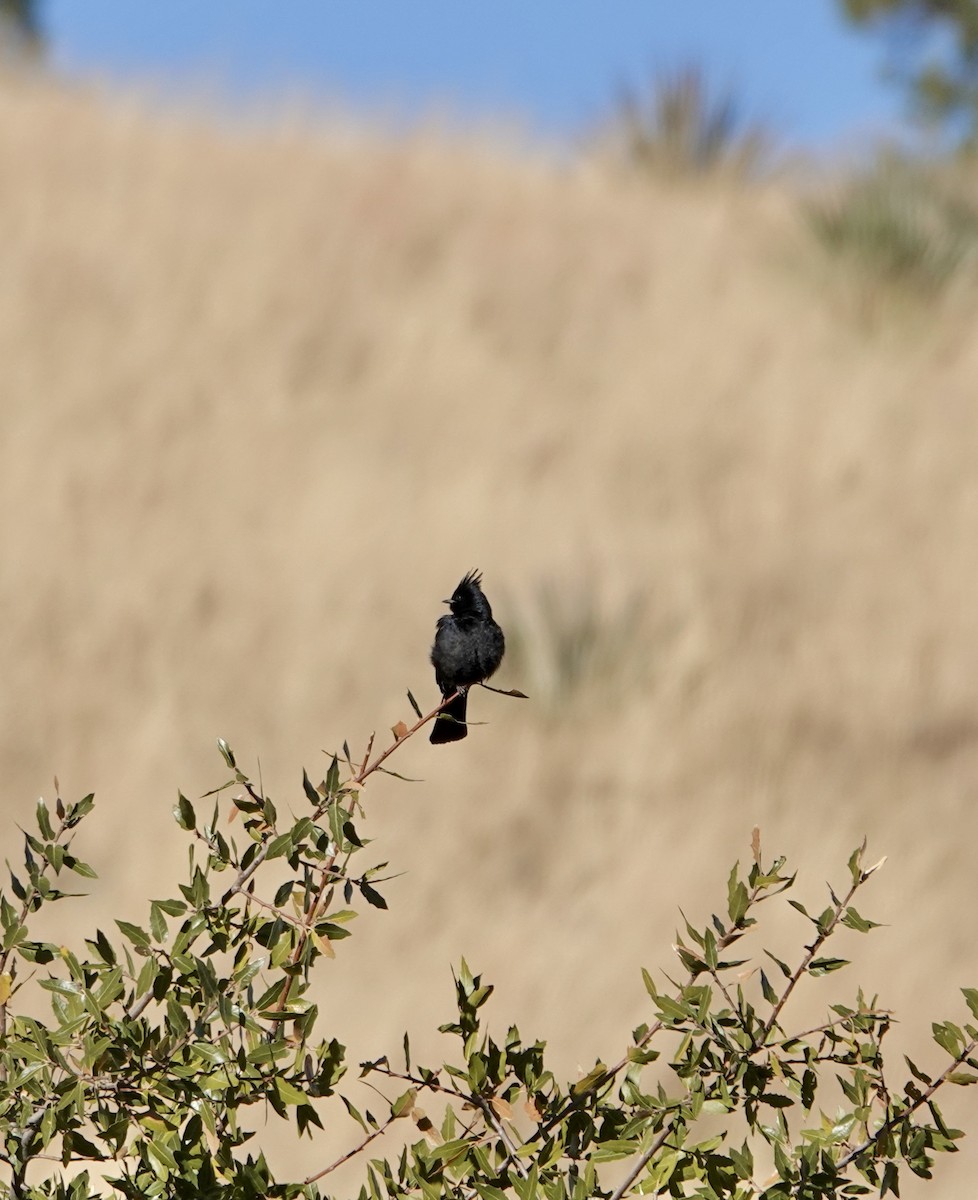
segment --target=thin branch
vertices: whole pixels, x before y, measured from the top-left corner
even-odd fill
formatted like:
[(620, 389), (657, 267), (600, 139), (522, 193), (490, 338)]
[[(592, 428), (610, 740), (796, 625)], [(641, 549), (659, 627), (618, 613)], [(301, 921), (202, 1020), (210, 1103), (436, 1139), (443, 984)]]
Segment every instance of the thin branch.
[(371, 1063), (372, 1070), (379, 1074), (392, 1079), (411, 1084), (421, 1090), (425, 1090), (450, 1096), (464, 1103), (479, 1106), (479, 1098), (461, 1091), (451, 1086), (441, 1083), (437, 1076), (427, 1079), (408, 1073), (396, 1071), (387, 1064)]
[(874, 1146), (887, 1132), (903, 1123), (924, 1105), (928, 1104), (939, 1088), (947, 1081), (949, 1076), (969, 1058), (978, 1046), (978, 1038), (973, 1038), (939, 1076), (930, 1084), (928, 1088), (899, 1113), (884, 1122), (874, 1134), (850, 1152), (836, 1164), (836, 1170), (841, 1171)]
[(523, 1178), (529, 1177), (527, 1170), (517, 1157), (517, 1148), (492, 1108), (492, 1099), (475, 1094), (463, 1092), (451, 1086), (442, 1084), (437, 1078), (425, 1079), (409, 1073), (396, 1071), (387, 1064), (373, 1067), (377, 1073), (398, 1081), (409, 1083), (421, 1090), (448, 1095), (464, 1104), (470, 1105), (482, 1113), (483, 1118), (493, 1129), (506, 1149), (504, 1165), (514, 1164)]
[(724, 981), (721, 979), (718, 968), (710, 967), (707, 963), (707, 968), (710, 974), (730, 1008), (732, 1012), (736, 1014), (741, 1028), (747, 1033), (746, 1024), (742, 1014), (738, 1005), (733, 999)]
[[(323, 866), (319, 886), (299, 926), (299, 937), (289, 959), (289, 968), (295, 967), (304, 952), (311, 931), (318, 918), (321, 904), (328, 887), (334, 882), (331, 877), (337, 855), (335, 851)], [(295, 975), (290, 968), (283, 983), (277, 1004), (278, 1010), (284, 1010), (289, 998)]]
[(360, 769), (361, 776), (368, 764), (374, 743), (376, 733), (372, 732), (369, 737), (367, 746)]
[(814, 1027), (792, 1036), (790, 1040), (794, 1042), (801, 1042), (818, 1034), (824, 1035), (834, 1028), (848, 1024), (853, 1024), (856, 1018), (870, 1019), (881, 1022), (886, 1019), (890, 1019), (893, 1015), (889, 1011), (872, 1009), (862, 1013), (856, 1012), (848, 1016), (843, 1016), (829, 1022)]
[(640, 1158), (634, 1167), (612, 1195), (609, 1200), (621, 1200), (651, 1160), (664, 1145), (672, 1131), (671, 1126), (667, 1125)]
[[(395, 736), (395, 741), (371, 763), (367, 765), (366, 757), (360, 770), (350, 782), (360, 787), (371, 774), (377, 771), (384, 761), (400, 746), (415, 734), (426, 724), (437, 717), (444, 709), (462, 694), (457, 691), (444, 699), (437, 707), (421, 718), (412, 726), (399, 736)], [(373, 738), (372, 735), (370, 744), (372, 748)]]
[(368, 1135), (357, 1145), (342, 1155), (320, 1171), (307, 1177), (303, 1182), (302, 1186), (307, 1186), (312, 1184), (329, 1174), (360, 1153), (369, 1145), (383, 1134), (397, 1118), (391, 1115), (383, 1125)]
[(528, 1172), (517, 1156), (517, 1148), (505, 1130), (501, 1122), (492, 1108), (491, 1099), (487, 1100), (473, 1096), (468, 1099), (476, 1102), (486, 1121), (494, 1128), (506, 1150), (506, 1163), (515, 1165), (522, 1178), (528, 1178)]
[(235, 892), (243, 897), (247, 903), (253, 903), (270, 912), (285, 923), (295, 928), (301, 927), (302, 921), (262, 899), (253, 893), (240, 888), (234, 888)]
[(834, 932), (844, 911), (858, 889), (866, 879), (861, 870), (843, 899), (837, 902), (831, 918), (823, 929), (819, 929), (817, 937), (808, 948), (804, 958), (788, 981), (784, 991), (776, 1003), (771, 1013), (751, 1051), (755, 1053), (764, 1047), (778, 1017), (796, 986), (823, 945)]

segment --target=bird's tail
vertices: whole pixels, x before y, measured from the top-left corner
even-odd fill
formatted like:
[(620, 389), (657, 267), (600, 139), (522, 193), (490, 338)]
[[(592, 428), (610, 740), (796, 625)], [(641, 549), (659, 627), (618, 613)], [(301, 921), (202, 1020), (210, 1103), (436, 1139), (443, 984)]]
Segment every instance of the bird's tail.
[(467, 694), (459, 694), (451, 701), (435, 720), (430, 736), (430, 742), (434, 744), (446, 743), (464, 739), (467, 735), (466, 715), (467, 705)]

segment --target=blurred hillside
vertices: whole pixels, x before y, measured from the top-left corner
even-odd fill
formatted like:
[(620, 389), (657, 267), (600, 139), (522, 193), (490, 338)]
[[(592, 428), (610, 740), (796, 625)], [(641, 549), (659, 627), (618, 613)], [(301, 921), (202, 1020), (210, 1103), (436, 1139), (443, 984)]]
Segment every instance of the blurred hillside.
[[(978, 949), (967, 919), (978, 897), (973, 859), (978, 827), (978, 351), (973, 302), (956, 295), (867, 326), (814, 257), (791, 185), (640, 179), (591, 159), (572, 163), (423, 132), (396, 142), (342, 125), (235, 129), (192, 117), (152, 116), (129, 101), (12, 82), (0, 88), (0, 523), (2, 538), (0, 742), (8, 839), (57, 775), (68, 798), (94, 789), (99, 805), (82, 851), (102, 880), (71, 912), (81, 934), (168, 891), (187, 849), (169, 813), (178, 788), (197, 796), (226, 777), (213, 740), (225, 736), (281, 807), (301, 803), (301, 766), (316, 776), (346, 737), (354, 754), (408, 713), (407, 687), (429, 708), (436, 697), (427, 655), (441, 600), (475, 566), (514, 648), (498, 680), (531, 693), (529, 704), (477, 692), (469, 715), (490, 722), (461, 745), (436, 749), (416, 738), (391, 765), (424, 783), (372, 779), (365, 832), (399, 877), (340, 953), (323, 1009), (353, 1060), (397, 1049), (406, 1027), (421, 1059), (439, 1052), (434, 1026), (452, 1014), (451, 966), (462, 955), (498, 987), (489, 1014), (549, 1040), (569, 1071), (612, 1054), (647, 1012), (638, 966), (669, 968), (678, 904), (697, 922), (722, 904), (731, 861), (748, 858), (752, 825), (803, 874), (799, 898), (815, 900), (865, 833), (871, 861), (888, 854), (866, 914), (891, 926), (851, 945), (858, 967), (810, 985), (817, 1001), (849, 1000), (860, 983), (902, 1017), (891, 1039), (928, 1062), (929, 1020), (962, 1015), (957, 987), (978, 984)], [(945, 1099), (948, 1116), (970, 1133), (958, 1161), (938, 1163), (940, 1196), (966, 1186), (978, 1161), (978, 1107), (971, 1090)]]

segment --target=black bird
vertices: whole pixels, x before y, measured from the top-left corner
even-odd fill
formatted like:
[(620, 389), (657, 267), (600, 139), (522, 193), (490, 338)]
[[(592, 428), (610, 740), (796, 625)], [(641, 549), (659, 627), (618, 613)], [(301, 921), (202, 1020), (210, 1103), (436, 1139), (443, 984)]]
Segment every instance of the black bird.
[(436, 681), (444, 699), (459, 693), (435, 720), (430, 737), (431, 742), (437, 744), (461, 740), (467, 736), (466, 713), (468, 688), (489, 678), (498, 668), (504, 655), (505, 643), (503, 632), (493, 619), (490, 605), (481, 588), (482, 574), (472, 570), (461, 580), (450, 599), (443, 602), (450, 606), (451, 613), (439, 617), (430, 658), (435, 670)]

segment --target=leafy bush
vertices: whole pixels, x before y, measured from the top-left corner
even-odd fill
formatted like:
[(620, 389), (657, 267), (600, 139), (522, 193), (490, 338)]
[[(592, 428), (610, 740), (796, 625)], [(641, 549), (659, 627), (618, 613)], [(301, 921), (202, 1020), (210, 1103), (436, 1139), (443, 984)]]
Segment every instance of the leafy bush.
[[(443, 1028), (456, 1047), (446, 1061), (428, 1067), (413, 1063), (407, 1036), (396, 1066), (388, 1053), (361, 1065), (361, 1075), (388, 1089), (376, 1112), (358, 1110), (345, 1087), (345, 1048), (330, 1036), (308, 991), (315, 971), (335, 956), (359, 909), (387, 906), (381, 892), (383, 866), (357, 867), (366, 846), (357, 829), (366, 784), (396, 750), (436, 715), (420, 715), (411, 729), (400, 723), (386, 751), (354, 761), (345, 745), (317, 786), (303, 775), (301, 816), (285, 818), (220, 742), (230, 779), (208, 796), (206, 817), (181, 795), (174, 816), (192, 844), (187, 878), (140, 923), (120, 919), (112, 937), (97, 929), (76, 949), (33, 938), (30, 925), (42, 907), (67, 898), (65, 879), (94, 875), (73, 847), (94, 802), (37, 804), (37, 832), (26, 834), (23, 860), (0, 899), (0, 1134), (8, 1197), (82, 1199), (106, 1187), (125, 1197), (317, 1197), (339, 1164), (362, 1160), (362, 1200), (398, 1197), (577, 1200), (645, 1193), (739, 1198), (830, 1197), (896, 1191), (901, 1169), (929, 1178), (934, 1154), (954, 1149), (961, 1132), (947, 1126), (935, 1102), (941, 1087), (978, 1080), (978, 1028), (944, 1022), (933, 1027), (944, 1061), (895, 1081), (882, 1049), (892, 1016), (862, 993), (833, 1004), (817, 1025), (800, 1029), (787, 1018), (802, 983), (847, 966), (829, 945), (841, 926), (865, 934), (875, 926), (853, 904), (880, 864), (864, 866), (862, 846), (850, 857), (846, 882), (817, 914), (790, 899), (809, 931), (789, 963), (756, 945), (761, 907), (786, 895), (796, 880), (780, 858), (764, 864), (756, 830), (749, 869), (730, 871), (723, 910), (702, 929), (686, 923), (676, 948), (683, 977), (658, 983), (645, 971), (649, 1017), (623, 1041), (619, 1059), (564, 1082), (547, 1066), (545, 1043), (525, 1041), (516, 1027), (484, 1022), (492, 987), (462, 963), (455, 981), (458, 1017)], [(244, 1122), (256, 1104), (313, 1138), (326, 1119), (350, 1124), (349, 1150), (304, 1179), (277, 1180)], [(50, 1015), (31, 1013), (36, 986), (48, 994)], [(978, 991), (965, 990), (967, 1006), (978, 1019)], [(437, 1125), (421, 1106), (425, 1099), (438, 1111)]]

